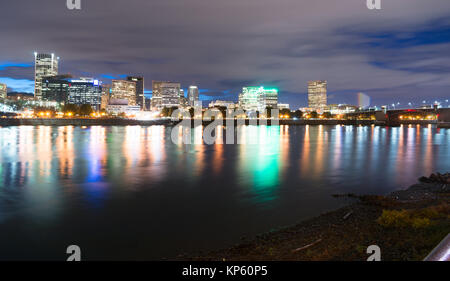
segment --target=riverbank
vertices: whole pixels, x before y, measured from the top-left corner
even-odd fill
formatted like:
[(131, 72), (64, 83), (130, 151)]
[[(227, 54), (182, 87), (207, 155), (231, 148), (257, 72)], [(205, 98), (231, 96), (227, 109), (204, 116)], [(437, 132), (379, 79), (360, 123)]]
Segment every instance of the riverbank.
[(168, 119), (146, 120), (140, 120), (117, 118), (0, 118), (0, 126), (126, 126), (137, 125), (141, 126), (162, 125), (169, 125), (173, 123)]
[(178, 256), (176, 260), (213, 261), (281, 261), (285, 260), (314, 261), (328, 260), (345, 261), (356, 261), (365, 260), (369, 257), (365, 250), (371, 245), (378, 245), (381, 250), (381, 258), (386, 261), (405, 260), (422, 261), (431, 251), (450, 231), (450, 174), (443, 175), (437, 174), (428, 178), (422, 177), (418, 183), (405, 190), (397, 191), (385, 196), (359, 196), (351, 194), (334, 196), (355, 198), (356, 202), (350, 205), (305, 221), (293, 226), (263, 234), (250, 241), (245, 241), (230, 248), (210, 252)]
[[(141, 120), (118, 118), (0, 118), (0, 126), (128, 126), (136, 125), (140, 126), (163, 125), (173, 126), (179, 122), (168, 119), (145, 120)], [(426, 126), (430, 124), (437, 124), (437, 121), (417, 120), (403, 121), (389, 124), (383, 121), (369, 120), (345, 120), (323, 119), (301, 119), (297, 120), (289, 119), (281, 119), (275, 122), (272, 120), (252, 120), (246, 119), (244, 120), (234, 120), (234, 125), (242, 124), (249, 125), (256, 123), (262, 125), (288, 125), (292, 126), (317, 125), (337, 125), (360, 126), (370, 126), (374, 125), (379, 126), (388, 126), (397, 127), (401, 125), (421, 125)], [(197, 122), (205, 126), (210, 125), (212, 121), (191, 120), (191, 127), (197, 126)], [(223, 125), (227, 125), (227, 120), (223, 120)], [(441, 122), (437, 125), (440, 126)], [(443, 128), (446, 128), (444, 124)]]

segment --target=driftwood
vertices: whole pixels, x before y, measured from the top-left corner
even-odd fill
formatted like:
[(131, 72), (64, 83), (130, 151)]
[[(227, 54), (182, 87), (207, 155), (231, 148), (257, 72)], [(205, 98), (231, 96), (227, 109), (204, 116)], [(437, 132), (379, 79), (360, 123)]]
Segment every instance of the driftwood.
[(295, 253), (293, 252), (298, 252), (304, 250), (313, 246), (321, 242), (322, 240), (323, 239), (318, 239), (318, 240), (312, 243), (307, 245), (300, 248), (295, 249), (291, 252)]

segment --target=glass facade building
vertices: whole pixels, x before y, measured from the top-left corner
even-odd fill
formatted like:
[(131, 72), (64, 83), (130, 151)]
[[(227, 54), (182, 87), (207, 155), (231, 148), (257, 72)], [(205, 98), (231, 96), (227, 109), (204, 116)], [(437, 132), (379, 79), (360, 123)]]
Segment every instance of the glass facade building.
[(188, 91), (188, 105), (190, 106), (194, 106), (198, 105), (199, 97), (199, 90), (197, 86), (189, 86)]
[(68, 103), (73, 104), (80, 105), (87, 104), (91, 105), (93, 109), (98, 110), (100, 109), (101, 101), (101, 97), (102, 91), (101, 82), (92, 78), (81, 78), (78, 80), (71, 80), (69, 84), (69, 90)]
[(136, 105), (138, 105), (143, 109), (145, 108), (145, 104), (144, 87), (145, 89), (144, 78), (142, 77), (132, 76), (128, 76), (127, 79), (127, 81), (135, 82), (136, 86)]
[(102, 89), (101, 82), (92, 78), (70, 79), (70, 76), (64, 75), (57, 76), (45, 77), (42, 81), (42, 95), (41, 100), (46, 101), (57, 102), (61, 104), (73, 104), (78, 105), (89, 104), (96, 110), (100, 109)]
[(265, 111), (267, 107), (269, 107), (273, 109), (276, 109), (278, 104), (278, 90), (276, 89), (265, 89), (263, 88), (258, 97), (258, 108), (260, 112), (264, 112)]
[(58, 75), (58, 67), (59, 57), (57, 57), (53, 54), (35, 53), (35, 98), (39, 100), (42, 99), (42, 85), (44, 77), (50, 76), (54, 76)]
[(240, 103), (244, 110), (251, 111), (259, 111), (263, 112), (268, 107), (277, 108), (278, 100), (278, 89), (266, 89), (263, 87), (244, 87), (241, 95), (240, 96)]
[(60, 75), (58, 76), (54, 76), (44, 77), (42, 80), (42, 89), (41, 100), (46, 101), (55, 101), (61, 103), (66, 103), (68, 99), (69, 91), (69, 84), (70, 84), (69, 80), (70, 76)]

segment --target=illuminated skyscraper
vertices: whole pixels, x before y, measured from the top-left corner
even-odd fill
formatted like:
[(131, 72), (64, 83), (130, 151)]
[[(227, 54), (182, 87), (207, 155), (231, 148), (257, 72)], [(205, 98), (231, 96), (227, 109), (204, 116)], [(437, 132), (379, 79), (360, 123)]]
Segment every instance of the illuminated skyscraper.
[(152, 99), (151, 104), (152, 110), (160, 110), (165, 107), (169, 108), (172, 107), (178, 107), (180, 104), (180, 83), (168, 82), (156, 81), (152, 81)]
[(0, 99), (6, 99), (7, 97), (7, 85), (5, 84), (0, 83)]
[(269, 107), (273, 109), (276, 109), (278, 104), (278, 90), (273, 88), (269, 89), (265, 89), (263, 88), (258, 97), (258, 108), (260, 112), (264, 112), (265, 111), (267, 107)]
[(70, 75), (58, 75), (56, 76), (47, 76), (42, 79), (42, 89), (41, 100), (46, 101), (55, 101), (61, 103), (65, 103), (68, 101), (70, 80), (69, 82)]
[(127, 78), (128, 81), (136, 82), (136, 104), (142, 107), (140, 108), (143, 109), (144, 109), (145, 105), (144, 86), (144, 79), (143, 77), (129, 76)]
[(308, 84), (308, 107), (314, 109), (312, 110), (321, 111), (325, 109), (327, 105), (327, 81), (319, 80), (315, 81), (309, 81)]
[(111, 85), (102, 85), (101, 105), (101, 109), (106, 109), (109, 103), (110, 99), (111, 89)]
[(188, 102), (189, 106), (195, 106), (198, 104), (199, 98), (199, 91), (197, 86), (189, 86), (188, 93)]
[(137, 105), (136, 98), (137, 94), (136, 93), (136, 82), (123, 80), (112, 80), (111, 94), (110, 98), (113, 99), (123, 99), (128, 101), (128, 105), (132, 106)]
[(100, 107), (102, 88), (101, 81), (91, 78), (85, 78), (71, 79), (71, 75), (58, 75), (56, 76), (47, 76), (42, 79), (42, 94), (41, 99), (42, 101), (57, 102), (61, 104), (71, 104), (80, 105), (87, 104), (92, 106), (97, 111)]
[(257, 111), (258, 107), (258, 96), (260, 91), (260, 87), (245, 87), (243, 88), (242, 97), (242, 106), (244, 110), (252, 111), (251, 110)]
[(42, 78), (49, 76), (54, 76), (58, 75), (58, 65), (59, 57), (55, 57), (55, 54), (34, 53), (35, 57), (35, 98), (39, 100), (42, 99)]
[(264, 111), (268, 107), (277, 108), (278, 100), (278, 89), (266, 89), (263, 87), (244, 87), (243, 90), (242, 95), (240, 95), (240, 103), (244, 110), (251, 111)]
[(79, 105), (88, 104), (92, 106), (96, 110), (100, 110), (102, 89), (100, 81), (92, 78), (80, 78), (78, 79), (74, 79), (70, 80), (69, 87), (68, 92), (69, 90), (68, 103), (73, 104)]
[(179, 100), (180, 106), (188, 106), (188, 100), (185, 96), (184, 91), (183, 89), (180, 89), (180, 102)]

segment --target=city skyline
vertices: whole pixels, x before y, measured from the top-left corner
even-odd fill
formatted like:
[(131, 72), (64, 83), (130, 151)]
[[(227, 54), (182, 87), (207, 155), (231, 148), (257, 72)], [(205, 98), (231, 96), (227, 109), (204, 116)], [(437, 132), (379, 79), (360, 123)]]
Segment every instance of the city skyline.
[[(313, 4), (306, 1), (276, 3), (247, 0), (239, 3), (210, 3), (206, 5), (200, 0), (192, 1), (192, 10), (183, 10), (181, 5), (157, 1), (150, 3), (134, 0), (112, 5), (106, 14), (103, 8), (107, 2), (86, 3), (81, 11), (74, 12), (66, 9), (65, 4), (48, 0), (38, 4), (19, 1), (8, 4), (8, 13), (0, 19), (0, 24), (5, 27), (0, 34), (5, 40), (0, 57), (0, 82), (7, 84), (11, 91), (33, 92), (34, 66), (32, 60), (34, 51), (54, 53), (61, 57), (60, 73), (70, 73), (75, 77), (95, 77), (108, 84), (114, 79), (122, 80), (131, 75), (141, 76), (148, 81), (178, 81), (185, 91), (189, 85), (199, 85), (200, 99), (205, 101), (218, 100), (237, 100), (241, 88), (246, 85), (280, 88), (279, 103), (289, 103), (294, 108), (307, 106), (307, 80), (328, 80), (329, 103), (343, 103), (356, 104), (360, 92), (370, 96), (373, 105), (413, 102), (417, 104), (424, 100), (430, 102), (448, 97), (450, 87), (448, 53), (450, 42), (450, 24), (447, 19), (450, 11), (450, 3), (439, 0), (422, 3), (418, 1), (397, 1), (393, 3), (384, 3), (381, 11), (368, 10), (364, 1), (349, 0), (332, 3), (328, 1), (317, 1)], [(65, 19), (63, 26), (57, 30), (48, 22), (35, 23), (46, 15)], [(38, 17), (31, 12), (36, 5), (47, 5)], [(178, 21), (169, 21), (159, 14), (173, 14)], [(111, 20), (122, 11), (124, 22)], [(148, 82), (145, 89), (148, 97), (152, 87)]]

